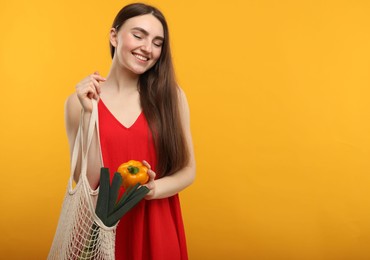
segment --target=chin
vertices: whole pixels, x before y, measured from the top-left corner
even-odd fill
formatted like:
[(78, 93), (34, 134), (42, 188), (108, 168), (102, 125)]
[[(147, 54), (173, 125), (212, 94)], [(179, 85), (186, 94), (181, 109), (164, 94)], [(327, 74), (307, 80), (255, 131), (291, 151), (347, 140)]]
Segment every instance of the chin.
[(147, 69), (143, 70), (131, 70), (132, 72), (133, 73), (137, 75), (141, 75), (145, 73), (147, 70)]
[(152, 68), (152, 66), (145, 68), (132, 68), (131, 71), (136, 74), (139, 75), (143, 74)]

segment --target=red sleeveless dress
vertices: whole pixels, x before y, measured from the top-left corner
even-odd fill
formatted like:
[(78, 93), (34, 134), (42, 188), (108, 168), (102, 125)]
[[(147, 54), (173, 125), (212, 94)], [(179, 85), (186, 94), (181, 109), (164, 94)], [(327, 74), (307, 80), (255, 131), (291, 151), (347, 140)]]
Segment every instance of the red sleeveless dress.
[[(181, 212), (179, 198), (177, 194), (169, 198), (152, 200), (143, 200), (123, 217), (120, 221), (117, 228), (115, 254), (117, 260), (184, 260), (188, 259), (184, 229)], [(116, 171), (119, 165), (132, 159), (141, 161), (146, 160), (155, 172), (156, 167), (156, 155), (151, 133), (145, 117), (142, 112), (131, 127), (124, 127), (113, 115), (104, 104), (101, 99), (98, 104), (99, 126), (101, 147), (104, 166), (110, 169), (111, 179)]]

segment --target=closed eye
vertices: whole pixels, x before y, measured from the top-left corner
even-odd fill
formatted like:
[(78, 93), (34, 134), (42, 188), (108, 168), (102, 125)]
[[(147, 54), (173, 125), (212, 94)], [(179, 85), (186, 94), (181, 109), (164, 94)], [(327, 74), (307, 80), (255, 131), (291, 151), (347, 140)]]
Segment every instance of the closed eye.
[(162, 43), (152, 43), (157, 47), (161, 47), (162, 45)]
[(133, 34), (134, 37), (138, 39), (142, 39), (139, 35), (135, 34)]

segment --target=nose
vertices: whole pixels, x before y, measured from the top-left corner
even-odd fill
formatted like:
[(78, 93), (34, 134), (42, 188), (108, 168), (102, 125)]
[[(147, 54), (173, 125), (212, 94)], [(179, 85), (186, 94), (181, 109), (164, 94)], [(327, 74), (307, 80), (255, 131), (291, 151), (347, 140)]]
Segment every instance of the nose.
[(141, 49), (142, 50), (146, 52), (149, 53), (152, 51), (152, 46), (150, 42), (148, 41), (146, 41), (142, 44)]

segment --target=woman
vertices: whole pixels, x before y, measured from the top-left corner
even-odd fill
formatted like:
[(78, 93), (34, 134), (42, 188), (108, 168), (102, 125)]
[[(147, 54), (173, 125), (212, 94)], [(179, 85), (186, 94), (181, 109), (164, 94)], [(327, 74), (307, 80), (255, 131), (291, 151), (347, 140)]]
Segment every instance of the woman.
[[(121, 219), (117, 227), (116, 246), (116, 259), (162, 259), (187, 259), (185, 236), (181, 214), (178, 193), (192, 183), (195, 177), (195, 163), (190, 129), (188, 104), (184, 92), (176, 85), (171, 56), (167, 23), (161, 12), (156, 8), (143, 4), (132, 4), (125, 7), (117, 14), (110, 31), (110, 43), (112, 62), (108, 76), (104, 78), (96, 72), (83, 79), (76, 87), (76, 92), (67, 99), (65, 110), (67, 135), (72, 150), (80, 120), (81, 108), (83, 126), (87, 126), (92, 110), (92, 99), (98, 100), (100, 143), (96, 137), (89, 151), (88, 179), (92, 188), (96, 188), (99, 183), (99, 172), (102, 165), (100, 158), (100, 146), (104, 166), (110, 169), (112, 175), (120, 164), (132, 159), (143, 161), (149, 168), (150, 180), (146, 185), (150, 190), (146, 198)], [(79, 165), (75, 174), (75, 180), (78, 181)]]

